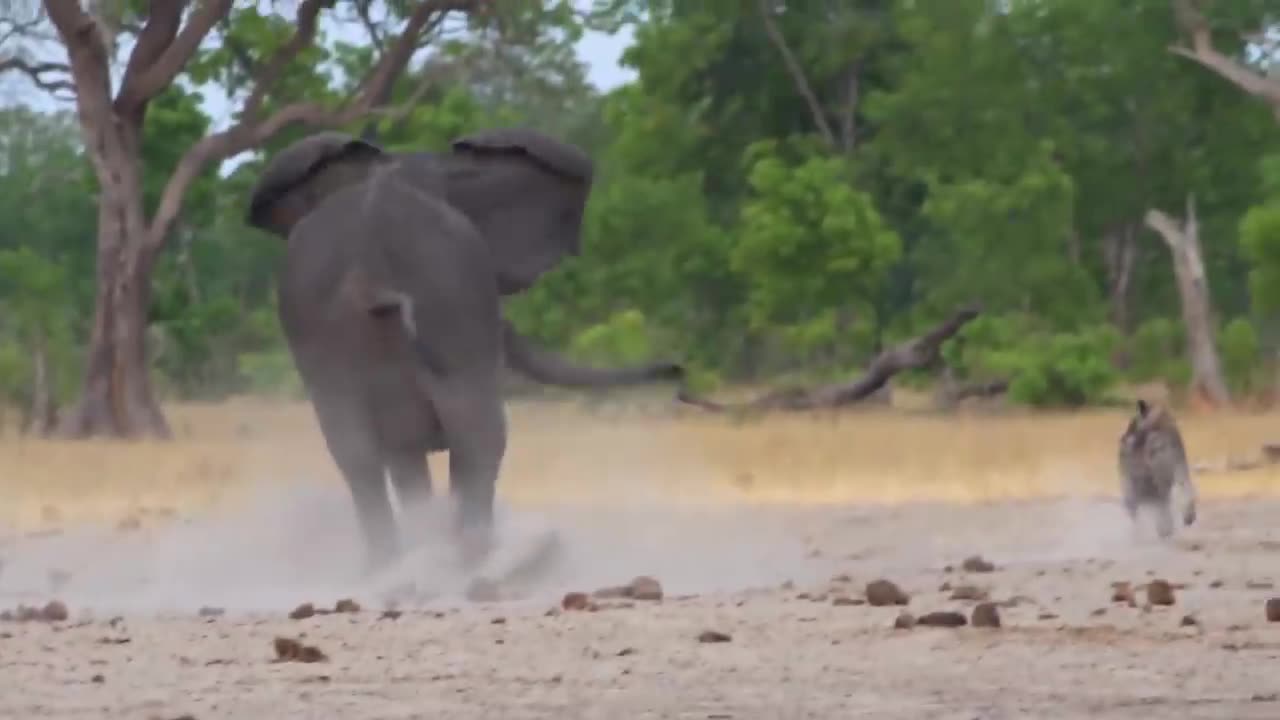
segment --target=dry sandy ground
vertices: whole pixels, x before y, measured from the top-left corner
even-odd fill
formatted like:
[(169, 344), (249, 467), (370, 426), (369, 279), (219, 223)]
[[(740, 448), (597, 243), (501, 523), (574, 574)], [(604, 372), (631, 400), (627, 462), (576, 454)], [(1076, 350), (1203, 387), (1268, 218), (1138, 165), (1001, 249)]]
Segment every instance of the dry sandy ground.
[[(265, 497), (249, 512), (182, 522), (146, 519), (141, 530), (85, 529), (50, 537), (11, 537), (1, 543), (0, 606), (64, 599), (72, 613), (67, 622), (0, 622), (0, 716), (7, 718), (495, 718), (1092, 718), (1280, 718), (1280, 623), (1266, 623), (1263, 607), (1280, 576), (1280, 501), (1218, 500), (1203, 502), (1198, 523), (1168, 544), (1134, 532), (1112, 498), (969, 505), (828, 506), (631, 504), (625, 511), (603, 505), (563, 508), (539, 518), (507, 515), (510, 545), (540, 522), (560, 529), (565, 551), (521, 598), (501, 603), (470, 603), (461, 598), (463, 579), (432, 546), (421, 549), (388, 577), (360, 582), (344, 495), (318, 491)], [(833, 603), (835, 597), (861, 598), (867, 581), (891, 578), (911, 595), (908, 612), (973, 608), (939, 586), (975, 584), (1002, 602), (1002, 629), (891, 628), (903, 608)], [(665, 585), (666, 600), (587, 612), (546, 613), (567, 592), (625, 582), (638, 573), (654, 575)], [(1182, 585), (1172, 607), (1111, 602), (1113, 580), (1142, 584), (1155, 576)], [(273, 639), (297, 637), (327, 654), (325, 663), (274, 662)], [(290, 620), (286, 613), (303, 600), (326, 606), (349, 595), (365, 606), (360, 612)], [(412, 582), (425, 600), (392, 619), (382, 615), (387, 590)], [(964, 573), (960, 561), (977, 552), (997, 565), (992, 573)], [(705, 629), (729, 634), (731, 642), (699, 643)], [(198, 617), (204, 604), (226, 609), (220, 617)], [(67, 572), (56, 592), (48, 587), (53, 569)]]

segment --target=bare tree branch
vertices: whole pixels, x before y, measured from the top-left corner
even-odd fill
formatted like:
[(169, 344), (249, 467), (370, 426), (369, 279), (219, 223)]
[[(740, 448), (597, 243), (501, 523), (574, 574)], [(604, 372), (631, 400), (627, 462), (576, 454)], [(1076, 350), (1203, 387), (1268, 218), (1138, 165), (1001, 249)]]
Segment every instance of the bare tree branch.
[(696, 397), (682, 389), (677, 397), (683, 402), (715, 412), (754, 412), (776, 410), (801, 411), (836, 408), (863, 400), (883, 388), (893, 376), (904, 370), (923, 368), (939, 360), (942, 344), (980, 314), (978, 307), (968, 307), (957, 311), (925, 334), (883, 351), (870, 362), (865, 373), (853, 381), (809, 389), (795, 388), (774, 391), (744, 403), (727, 404)]
[[(203, 0), (174, 38), (173, 33), (177, 29), (176, 21), (180, 18), (181, 10), (175, 14), (173, 30), (168, 33), (171, 42), (166, 43), (162, 53), (151, 62), (134, 67), (133, 57), (138, 57), (139, 50), (135, 49), (122, 84), (121, 100), (126, 103), (144, 103), (164, 91), (184, 68), (218, 20), (228, 14), (232, 7), (232, 0)], [(175, 4), (174, 0), (160, 0), (151, 3), (152, 13), (156, 12), (157, 6), (167, 8)], [(137, 48), (141, 48), (142, 42), (153, 21), (149, 20), (139, 39)], [(163, 29), (168, 30), (167, 23)]]
[[(29, 62), (16, 57), (0, 59), (0, 73), (15, 71), (26, 75), (30, 82), (39, 88), (55, 94), (60, 91), (71, 92), (74, 97), (75, 87), (69, 76), (70, 68), (65, 63), (43, 62)], [(51, 78), (47, 77), (51, 73), (60, 73), (65, 77)]]
[(791, 76), (797, 90), (806, 102), (814, 122), (827, 145), (834, 149), (838, 147), (836, 139), (824, 111), (801, 66), (778, 27), (769, 9), (769, 0), (758, 0), (757, 5), (766, 33), (780, 54), (787, 70)]
[(861, 99), (860, 84), (862, 68), (862, 62), (854, 62), (849, 70), (849, 74), (847, 82), (845, 102), (841, 114), (841, 145), (844, 152), (849, 153), (853, 151), (857, 144), (856, 112)]
[(1280, 121), (1280, 84), (1249, 68), (1217, 50), (1213, 43), (1212, 32), (1208, 21), (1197, 5), (1196, 0), (1172, 0), (1174, 12), (1179, 24), (1190, 36), (1191, 47), (1176, 45), (1168, 49), (1175, 54), (1192, 60), (1222, 77), (1250, 95), (1267, 102), (1272, 108), (1276, 118)]
[(288, 62), (310, 43), (314, 36), (318, 11), (327, 0), (305, 0), (299, 8), (295, 35), (273, 55), (257, 75), (255, 87), (243, 107), (239, 122), (227, 129), (207, 136), (192, 146), (180, 161), (165, 187), (148, 233), (146, 251), (152, 253), (159, 250), (179, 212), (187, 190), (208, 164), (259, 146), (286, 127), (301, 124), (317, 129), (333, 129), (355, 122), (375, 108), (376, 101), (407, 65), (417, 47), (419, 36), (436, 15), (456, 11), (475, 11), (493, 0), (429, 0), (418, 5), (400, 34), (372, 70), (339, 108), (331, 109), (314, 102), (299, 102), (286, 106), (265, 119), (260, 118), (263, 101)]

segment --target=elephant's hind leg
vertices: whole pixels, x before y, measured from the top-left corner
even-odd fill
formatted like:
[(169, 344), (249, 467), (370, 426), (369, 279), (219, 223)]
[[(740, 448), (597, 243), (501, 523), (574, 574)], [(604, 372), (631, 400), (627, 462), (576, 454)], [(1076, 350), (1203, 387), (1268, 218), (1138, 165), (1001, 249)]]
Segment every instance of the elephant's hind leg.
[(362, 422), (358, 405), (328, 403), (321, 401), (316, 406), (320, 426), (331, 456), (344, 478), (352, 497), (359, 525), (366, 544), (366, 570), (370, 572), (380, 569), (394, 560), (399, 553), (400, 545), (384, 472), (383, 458), (367, 424)]
[(490, 550), (496, 484), (506, 447), (507, 435), (505, 411), (496, 378), (474, 373), (460, 373), (451, 377), (431, 379), (432, 393), (449, 449), (451, 494), (457, 498), (457, 526), (463, 545), (464, 561), (480, 560)]

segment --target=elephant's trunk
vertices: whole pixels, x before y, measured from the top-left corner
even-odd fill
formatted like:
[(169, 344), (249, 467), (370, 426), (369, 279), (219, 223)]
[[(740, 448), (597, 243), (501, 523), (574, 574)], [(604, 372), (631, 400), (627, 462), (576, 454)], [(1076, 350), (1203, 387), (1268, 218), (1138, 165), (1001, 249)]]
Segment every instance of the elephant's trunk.
[(536, 347), (530, 341), (519, 334), (509, 321), (503, 318), (503, 340), (507, 362), (510, 367), (537, 382), (550, 385), (566, 387), (602, 387), (621, 386), (656, 381), (681, 379), (684, 373), (681, 365), (671, 362), (658, 362), (622, 368), (599, 368), (579, 366), (556, 354)]

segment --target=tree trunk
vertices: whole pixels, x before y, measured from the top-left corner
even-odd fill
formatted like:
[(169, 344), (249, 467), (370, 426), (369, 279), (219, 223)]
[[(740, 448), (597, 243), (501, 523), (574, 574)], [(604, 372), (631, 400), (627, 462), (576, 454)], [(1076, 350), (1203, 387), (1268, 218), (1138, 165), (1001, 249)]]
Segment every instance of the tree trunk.
[(1146, 215), (1146, 224), (1161, 236), (1171, 252), (1182, 308), (1182, 314), (1186, 332), (1188, 356), (1192, 367), (1192, 394), (1219, 408), (1230, 403), (1230, 399), (1217, 351), (1208, 282), (1203, 263), (1193, 196), (1188, 195), (1185, 219), (1180, 222), (1159, 210), (1151, 208)]
[(94, 318), (79, 401), (67, 412), (57, 433), (74, 439), (94, 436), (171, 438), (171, 432), (155, 398), (149, 377), (146, 348), (146, 322), (150, 299), (150, 274), (155, 259), (145, 250), (147, 229), (141, 206), (140, 184), (133, 181), (136, 159), (113, 157), (105, 161), (115, 165), (105, 178), (100, 177), (97, 270)]
[(1127, 336), (1132, 330), (1129, 296), (1137, 254), (1137, 245), (1133, 226), (1127, 222), (1105, 231), (1102, 241), (1105, 266), (1108, 285), (1109, 311), (1111, 321)]
[(44, 336), (38, 330), (32, 340), (32, 392), (30, 404), (24, 426), (24, 432), (37, 435), (46, 435), (54, 428), (55, 414), (50, 384), (48, 368), (47, 347)]

